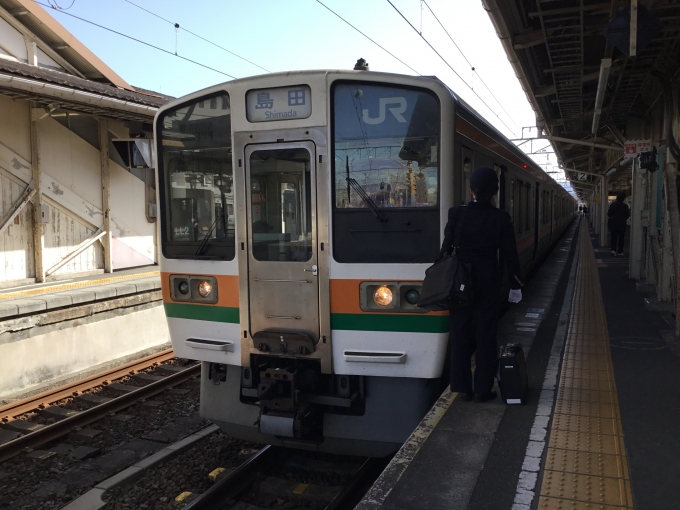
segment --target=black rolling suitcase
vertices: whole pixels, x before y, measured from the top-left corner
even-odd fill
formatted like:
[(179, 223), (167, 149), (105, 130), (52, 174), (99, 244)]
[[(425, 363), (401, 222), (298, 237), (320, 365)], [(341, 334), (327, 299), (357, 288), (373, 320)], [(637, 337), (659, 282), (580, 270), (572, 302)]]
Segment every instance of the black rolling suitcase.
[(528, 377), (525, 359), (521, 343), (502, 345), (499, 350), (499, 364), (497, 377), (502, 397), (506, 404), (524, 404), (525, 402), (528, 385)]

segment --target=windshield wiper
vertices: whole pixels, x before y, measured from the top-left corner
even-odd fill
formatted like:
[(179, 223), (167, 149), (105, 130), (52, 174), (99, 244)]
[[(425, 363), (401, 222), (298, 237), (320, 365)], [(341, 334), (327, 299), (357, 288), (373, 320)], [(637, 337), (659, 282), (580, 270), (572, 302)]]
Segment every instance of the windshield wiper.
[(211, 226), (208, 232), (204, 237), (201, 242), (195, 254), (196, 256), (201, 255), (204, 249), (207, 244), (209, 239), (215, 228), (221, 216), (217, 216), (215, 220)]
[(362, 186), (353, 178), (346, 177), (346, 180), (351, 187), (360, 197), (372, 211), (380, 222), (387, 222), (388, 220), (379, 210), (375, 203), (366, 192)]

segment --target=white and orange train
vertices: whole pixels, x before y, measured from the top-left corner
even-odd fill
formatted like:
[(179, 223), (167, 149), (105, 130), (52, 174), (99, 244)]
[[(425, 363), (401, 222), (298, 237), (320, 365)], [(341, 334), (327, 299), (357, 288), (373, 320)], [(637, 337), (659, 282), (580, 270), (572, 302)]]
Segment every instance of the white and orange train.
[(527, 271), (553, 245), (574, 217), (576, 203), (568, 193), (438, 79), (361, 71), (329, 70), (272, 74), (228, 82), (182, 97), (159, 110), (155, 123), (158, 177), (163, 300), (176, 356), (202, 361), (201, 413), (233, 437), (259, 442), (348, 454), (385, 455), (398, 449), (443, 390), (448, 331), (447, 313), (427, 313), (416, 306), (424, 270), (437, 258), (449, 207), (469, 199), (469, 178), (474, 167), (487, 166), (497, 169), (501, 189), (496, 203), (513, 217), (523, 269)]

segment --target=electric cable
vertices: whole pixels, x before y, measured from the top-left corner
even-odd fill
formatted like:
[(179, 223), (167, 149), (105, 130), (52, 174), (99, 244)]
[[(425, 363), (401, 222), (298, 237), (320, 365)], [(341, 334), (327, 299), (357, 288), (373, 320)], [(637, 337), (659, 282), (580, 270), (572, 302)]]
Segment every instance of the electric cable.
[(271, 73), (271, 71), (239, 55), (185, 28), (178, 23), (173, 22), (141, 6), (129, 0), (124, 0), (128, 3), (160, 19), (174, 26), (176, 30), (182, 30), (224, 51), (269, 73)]
[(510, 132), (514, 134), (514, 132), (488, 104), (481, 97), (460, 75), (448, 62), (434, 47), (417, 29), (401, 12), (392, 2), (391, 0), (386, 0), (393, 8), (425, 42), (454, 73), (475, 95), (487, 108), (491, 112), (496, 116), (499, 120)]
[[(70, 5), (67, 7), (61, 7), (57, 2), (57, 0), (48, 0), (48, 1), (53, 9), (66, 10), (70, 9), (74, 4), (76, 0), (72, 0)], [(54, 5), (51, 4), (53, 3)]]
[(385, 48), (360, 30), (319, 0), (316, 0), (317, 2), (333, 14), (362, 35), (367, 39), (404, 65), (410, 69), (419, 76), (423, 75), (417, 71), (409, 65)]
[(481, 82), (497, 103), (510, 119), (515, 126), (519, 128), (519, 125), (516, 124), (509, 113), (503, 106), (485, 82), (479, 73), (466, 56), (454, 40), (432, 9), (429, 5), (426, 0), (422, 0), (422, 1), (431, 13), (440, 26), (463, 57), (470, 67), (472, 71), (476, 74)]
[(223, 75), (227, 76), (233, 79), (237, 77), (224, 72), (201, 63), (174, 53), (173, 52), (159, 47), (152, 44), (133, 37), (96, 23), (91, 21), (58, 9), (48, 4), (45, 4), (37, 0), (33, 0), (38, 4), (45, 7), (49, 7), (56, 11), (79, 20), (129, 39), (157, 50), (168, 54)]

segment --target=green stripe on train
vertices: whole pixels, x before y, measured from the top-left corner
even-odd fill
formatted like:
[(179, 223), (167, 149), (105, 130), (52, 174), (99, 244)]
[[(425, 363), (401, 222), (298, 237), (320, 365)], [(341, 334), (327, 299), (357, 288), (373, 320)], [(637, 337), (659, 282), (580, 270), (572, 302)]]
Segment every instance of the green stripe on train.
[(340, 330), (375, 331), (385, 331), (431, 333), (445, 333), (449, 331), (449, 317), (438, 315), (434, 316), (405, 314), (401, 315), (391, 314), (345, 314), (333, 313), (331, 316), (331, 329)]
[(234, 323), (238, 324), (240, 321), (238, 308), (223, 307), (203, 305), (176, 303), (164, 303), (165, 312), (167, 317), (208, 321), (228, 323)]

